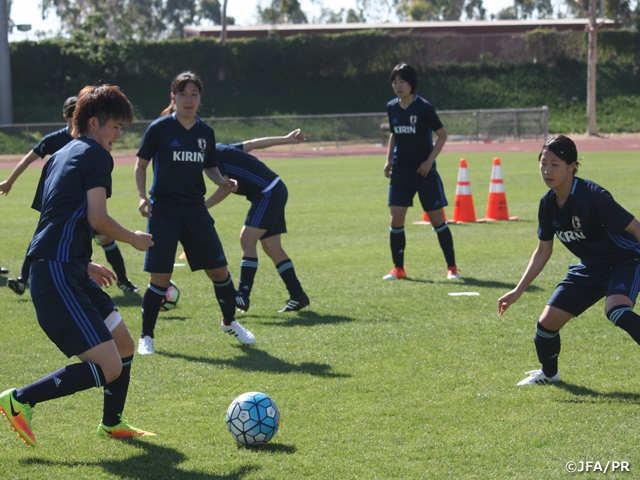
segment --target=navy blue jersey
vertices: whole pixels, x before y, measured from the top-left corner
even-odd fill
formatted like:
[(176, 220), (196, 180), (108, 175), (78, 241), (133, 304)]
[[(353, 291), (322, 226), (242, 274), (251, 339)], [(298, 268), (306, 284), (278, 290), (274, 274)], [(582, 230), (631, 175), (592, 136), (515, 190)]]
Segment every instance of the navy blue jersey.
[(216, 143), (218, 166), (221, 174), (237, 181), (238, 187), (236, 194), (244, 196), (250, 201), (261, 195), (262, 191), (274, 182), (279, 176), (267, 167), (263, 162), (248, 153), (244, 152), (242, 143), (232, 144), (232, 145)]
[(640, 245), (634, 236), (624, 230), (633, 220), (634, 216), (617, 203), (606, 189), (593, 182), (575, 177), (569, 197), (561, 208), (557, 207), (555, 190), (551, 189), (541, 198), (538, 215), (539, 219), (538, 238), (543, 241), (551, 241), (554, 235), (586, 266), (614, 266), (631, 259), (640, 257)]
[(97, 187), (105, 187), (107, 198), (111, 196), (113, 160), (109, 152), (90, 137), (81, 137), (71, 142), (53, 155), (44, 166), (32, 207), (40, 212), (40, 218), (28, 252), (28, 256), (38, 258), (63, 262), (79, 262), (85, 265), (91, 260), (93, 231), (87, 219), (87, 191)]
[(414, 94), (414, 100), (405, 110), (400, 106), (398, 97), (392, 100), (387, 104), (387, 111), (391, 133), (395, 136), (395, 146), (392, 159), (392, 167), (415, 171), (429, 156), (433, 148), (433, 132), (444, 128), (434, 108), (426, 99)]
[(43, 158), (48, 155), (52, 155), (73, 140), (69, 132), (68, 126), (64, 128), (51, 133), (43, 137), (32, 150), (41, 158)]
[(215, 138), (213, 129), (196, 117), (196, 123), (188, 130), (177, 120), (175, 113), (155, 120), (147, 129), (138, 152), (136, 156), (152, 162), (154, 176), (152, 185), (149, 191), (153, 214), (166, 213), (171, 210), (203, 206), (206, 189), (202, 170), (216, 166)]

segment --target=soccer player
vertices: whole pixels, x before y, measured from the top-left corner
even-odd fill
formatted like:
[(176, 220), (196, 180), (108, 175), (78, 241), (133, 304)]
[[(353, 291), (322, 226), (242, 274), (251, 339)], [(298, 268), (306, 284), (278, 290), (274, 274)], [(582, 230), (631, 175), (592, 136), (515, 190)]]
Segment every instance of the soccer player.
[[(217, 143), (216, 147), (218, 154), (218, 167), (222, 175), (237, 182), (238, 188), (234, 193), (245, 197), (252, 202), (239, 238), (242, 250), (241, 272), (236, 299), (236, 307), (243, 312), (248, 311), (250, 304), (250, 295), (258, 267), (257, 244), (259, 240), (264, 251), (272, 260), (289, 293), (289, 300), (280, 312), (291, 312), (301, 310), (310, 304), (309, 298), (304, 291), (296, 275), (293, 263), (281, 246), (281, 234), (286, 233), (285, 209), (288, 193), (286, 186), (279, 176), (258, 159), (248, 153), (253, 150), (282, 144), (299, 143), (307, 139), (298, 128), (285, 136), (259, 138), (231, 145)], [(206, 202), (206, 207), (210, 208), (225, 199), (232, 191), (221, 186)]]
[(75, 139), (60, 150), (45, 164), (32, 207), (41, 213), (28, 253), (34, 259), (30, 271), (31, 294), (38, 322), (51, 341), (68, 357), (77, 356), (81, 362), (69, 365), (25, 387), (7, 390), (0, 394), (0, 409), (18, 435), (27, 445), (35, 446), (36, 440), (31, 427), (32, 409), (39, 403), (69, 395), (94, 387), (104, 387), (104, 401), (103, 416), (97, 431), (97, 436), (116, 438), (153, 435), (130, 425), (122, 416), (128, 390), (135, 344), (112, 300), (100, 287), (111, 285), (116, 276), (106, 267), (91, 263), (93, 228), (101, 231), (113, 238), (130, 244), (142, 252), (154, 244), (150, 234), (127, 230), (108, 214), (106, 203), (111, 194), (113, 161), (110, 153), (113, 143), (121, 137), (121, 128), (133, 119), (133, 109), (127, 97), (114, 85), (87, 86), (79, 92), (72, 130)]
[(498, 300), (498, 312), (501, 316), (522, 294), (543, 269), (552, 254), (554, 236), (579, 259), (580, 263), (570, 266), (565, 278), (559, 283), (538, 320), (534, 342), (541, 368), (527, 373), (527, 377), (518, 383), (518, 386), (559, 382), (558, 359), (561, 345), (559, 331), (572, 318), (578, 316), (605, 296), (605, 316), (616, 326), (626, 331), (636, 342), (640, 344), (640, 317), (632, 311), (638, 294), (640, 271), (640, 224), (634, 216), (617, 203), (607, 190), (593, 182), (576, 177), (579, 165), (576, 146), (571, 139), (563, 135), (557, 135), (546, 140), (538, 157), (541, 176), (549, 190), (541, 199), (538, 212), (538, 244), (518, 285)]
[[(235, 301), (236, 291), (227, 268), (227, 262), (212, 219), (207, 210), (204, 199), (206, 191), (203, 172), (217, 185), (232, 191), (237, 188), (236, 182), (224, 179), (216, 166), (215, 131), (196, 116), (200, 103), (203, 87), (201, 79), (193, 72), (183, 72), (173, 80), (170, 93), (171, 103), (147, 129), (138, 152), (135, 172), (140, 214), (148, 219), (148, 232), (154, 235), (155, 245), (147, 251), (143, 270), (150, 273), (150, 281), (142, 301), (142, 331), (137, 350), (141, 354), (155, 354), (154, 333), (159, 311), (171, 279), (178, 242), (182, 244), (192, 271), (203, 270), (213, 283), (214, 291), (222, 312), (221, 329), (236, 338), (242, 345), (255, 343), (255, 336), (235, 320)], [(153, 183), (147, 199), (146, 184), (146, 173), (149, 162), (153, 162)]]
[[(409, 65), (402, 63), (393, 68), (390, 77), (392, 87), (396, 97), (387, 104), (390, 133), (387, 157), (383, 170), (386, 177), (390, 179), (388, 198), (390, 213), (390, 243), (392, 258), (395, 267), (382, 279), (393, 280), (408, 278), (404, 267), (404, 256), (406, 241), (404, 226), (408, 207), (413, 206), (413, 199), (416, 193), (424, 210), (428, 215), (436, 233), (447, 264), (447, 279), (460, 279), (455, 260), (453, 239), (444, 215), (443, 207), (448, 205), (441, 179), (436, 169), (436, 158), (441, 151), (447, 139), (447, 134), (433, 106), (426, 100), (415, 93), (418, 83), (416, 71)], [(434, 145), (433, 140), (434, 132), (437, 138)]]
[[(7, 180), (0, 182), (0, 194), (8, 195), (14, 183), (27, 167), (36, 160), (53, 154), (72, 141), (71, 130), (74, 112), (77, 100), (76, 96), (68, 97), (63, 106), (63, 117), (67, 122), (67, 126), (42, 138), (31, 151), (26, 154), (16, 166)], [(102, 246), (107, 260), (112, 267), (117, 276), (117, 286), (124, 291), (138, 293), (139, 289), (127, 277), (125, 263), (116, 241), (96, 232), (94, 237), (97, 243)], [(18, 295), (22, 295), (26, 290), (31, 260), (28, 256), (24, 259), (20, 275), (15, 279), (11, 278), (7, 279), (7, 286)]]

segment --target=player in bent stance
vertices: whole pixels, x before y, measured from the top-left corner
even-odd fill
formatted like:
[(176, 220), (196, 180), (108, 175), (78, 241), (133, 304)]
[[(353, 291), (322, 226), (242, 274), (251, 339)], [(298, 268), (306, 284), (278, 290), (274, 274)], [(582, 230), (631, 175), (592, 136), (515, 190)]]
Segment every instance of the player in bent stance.
[[(200, 103), (203, 87), (201, 79), (193, 72), (183, 72), (173, 80), (170, 93), (171, 103), (147, 129), (138, 152), (135, 172), (140, 214), (148, 219), (148, 232), (154, 235), (155, 245), (147, 251), (143, 270), (150, 273), (150, 281), (142, 301), (142, 331), (138, 346), (138, 354), (155, 354), (154, 332), (159, 311), (171, 279), (178, 242), (182, 244), (192, 271), (203, 270), (213, 283), (214, 291), (222, 312), (221, 329), (236, 338), (242, 345), (255, 343), (255, 336), (235, 320), (235, 301), (236, 291), (227, 268), (227, 261), (212, 218), (207, 211), (204, 198), (206, 190), (202, 171), (217, 185), (232, 191), (237, 187), (235, 182), (224, 179), (216, 166), (215, 134), (213, 130), (196, 116)], [(146, 173), (149, 162), (153, 163), (153, 183), (147, 199), (146, 184)]]
[[(426, 100), (415, 93), (417, 86), (417, 72), (408, 64), (399, 64), (392, 70), (390, 78), (396, 98), (387, 103), (387, 111), (391, 130), (386, 162), (383, 169), (385, 177), (390, 178), (388, 197), (388, 204), (390, 211), (390, 245), (394, 267), (383, 279), (394, 280), (407, 278), (404, 266), (404, 256), (406, 241), (404, 226), (408, 207), (413, 206), (413, 199), (417, 193), (424, 211), (428, 214), (446, 261), (448, 279), (460, 279), (456, 265), (453, 240), (452, 235), (444, 216), (444, 207), (448, 205), (441, 179), (436, 169), (436, 158), (440, 153), (447, 139), (447, 134), (433, 106)], [(434, 132), (437, 138), (434, 145), (433, 141)]]
[[(73, 140), (70, 132), (72, 127), (73, 115), (76, 106), (77, 96), (71, 96), (63, 103), (63, 117), (67, 122), (67, 127), (51, 133), (45, 136), (35, 145), (33, 149), (24, 156), (16, 166), (7, 180), (0, 182), (0, 194), (8, 195), (14, 183), (27, 167), (36, 160), (52, 155)], [(139, 289), (128, 279), (123, 257), (115, 240), (95, 232), (94, 238), (103, 248), (107, 261), (113, 269), (117, 277), (117, 285), (122, 291), (138, 293)], [(26, 290), (31, 262), (31, 257), (25, 256), (20, 274), (16, 279), (8, 278), (6, 286), (18, 295), (22, 295)]]
[[(236, 307), (242, 311), (248, 311), (250, 304), (250, 295), (258, 267), (257, 244), (259, 240), (264, 251), (272, 260), (289, 293), (289, 299), (280, 313), (301, 310), (310, 304), (309, 298), (303, 289), (296, 275), (293, 263), (281, 246), (281, 234), (286, 233), (285, 208), (289, 196), (286, 186), (279, 176), (258, 159), (248, 153), (253, 150), (278, 145), (303, 142), (305, 138), (299, 128), (286, 136), (261, 138), (230, 145), (218, 143), (216, 147), (218, 156), (218, 166), (222, 175), (237, 182), (238, 188), (234, 193), (245, 197), (252, 202), (239, 238), (242, 250), (241, 272), (236, 299)], [(217, 205), (232, 192), (225, 188), (219, 188), (206, 202), (207, 209)]]
[(605, 314), (614, 325), (623, 329), (640, 345), (640, 318), (633, 310), (640, 284), (640, 222), (614, 200), (607, 190), (593, 182), (575, 176), (579, 166), (576, 146), (570, 138), (558, 134), (546, 141), (538, 157), (540, 171), (543, 181), (550, 189), (541, 199), (538, 214), (538, 244), (518, 285), (498, 300), (498, 312), (501, 316), (522, 294), (543, 269), (552, 254), (555, 235), (581, 262), (570, 266), (565, 278), (559, 283), (538, 320), (534, 342), (542, 369), (530, 371), (518, 386), (559, 382), (558, 359), (561, 346), (559, 331), (572, 318), (578, 316), (605, 296)]
[(103, 416), (97, 431), (98, 436), (115, 438), (154, 435), (129, 425), (122, 417), (129, 386), (131, 366), (135, 344), (113, 302), (100, 286), (110, 286), (115, 277), (109, 269), (91, 262), (93, 229), (97, 229), (113, 238), (130, 244), (142, 252), (153, 244), (151, 235), (126, 229), (109, 216), (106, 203), (111, 194), (113, 161), (110, 153), (113, 143), (120, 138), (122, 126), (133, 119), (133, 109), (127, 97), (115, 86), (87, 86), (80, 92), (73, 123), (72, 135), (77, 138), (58, 151), (45, 165), (32, 207), (40, 212), (40, 218), (28, 252), (33, 259), (30, 274), (31, 294), (38, 322), (51, 341), (68, 357), (77, 356), (82, 362), (69, 365), (25, 387), (7, 390), (0, 394), (0, 409), (20, 438), (28, 445), (35, 446), (36, 440), (31, 428), (32, 408), (39, 403), (69, 395), (94, 387), (104, 387), (104, 401)]

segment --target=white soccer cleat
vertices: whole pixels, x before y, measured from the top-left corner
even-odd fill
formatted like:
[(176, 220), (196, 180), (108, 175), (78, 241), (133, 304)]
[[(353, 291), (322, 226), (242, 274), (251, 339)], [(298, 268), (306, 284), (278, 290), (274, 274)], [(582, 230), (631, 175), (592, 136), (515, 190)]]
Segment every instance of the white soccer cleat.
[(155, 354), (154, 343), (154, 338), (148, 336), (144, 336), (139, 339), (138, 348), (138, 354), (142, 355)]
[(559, 382), (561, 379), (558, 371), (554, 376), (550, 377), (546, 376), (541, 369), (526, 372), (525, 373), (528, 377), (519, 382), (516, 386), (534, 385), (536, 384), (541, 385), (545, 384)]
[(222, 331), (231, 335), (235, 337), (241, 343), (245, 345), (249, 345), (255, 343), (256, 340), (254, 335), (248, 329), (244, 328), (241, 324), (234, 320), (230, 325), (225, 325), (223, 320), (221, 324)]

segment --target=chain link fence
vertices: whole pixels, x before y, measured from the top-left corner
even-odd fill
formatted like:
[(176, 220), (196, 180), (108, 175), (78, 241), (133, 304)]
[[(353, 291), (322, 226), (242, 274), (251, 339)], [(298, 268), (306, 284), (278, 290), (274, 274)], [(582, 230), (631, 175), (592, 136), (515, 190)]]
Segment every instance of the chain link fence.
[[(232, 143), (259, 137), (283, 135), (297, 128), (301, 128), (310, 143), (321, 144), (325, 148), (364, 144), (386, 144), (389, 134), (387, 113), (360, 113), (354, 114), (300, 115), (206, 118), (201, 119), (215, 129), (217, 142)], [(489, 109), (446, 111), (437, 111), (449, 136), (449, 141), (472, 142), (538, 140), (548, 137), (548, 108), (544, 106), (540, 108), (520, 109)], [(27, 124), (0, 125), (0, 155), (26, 154), (44, 135), (65, 127), (66, 123), (35, 123)], [(122, 138), (115, 146), (116, 150), (136, 150), (148, 126), (154, 120), (138, 120), (125, 127)]]

